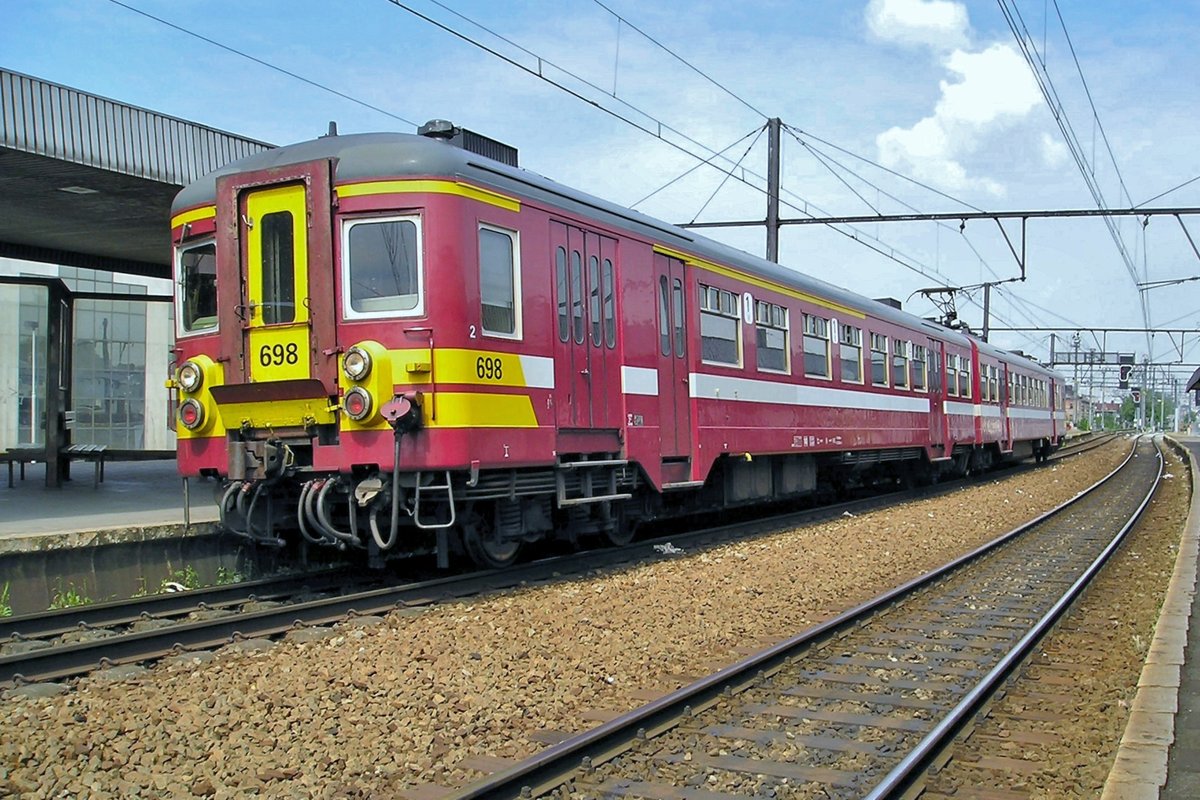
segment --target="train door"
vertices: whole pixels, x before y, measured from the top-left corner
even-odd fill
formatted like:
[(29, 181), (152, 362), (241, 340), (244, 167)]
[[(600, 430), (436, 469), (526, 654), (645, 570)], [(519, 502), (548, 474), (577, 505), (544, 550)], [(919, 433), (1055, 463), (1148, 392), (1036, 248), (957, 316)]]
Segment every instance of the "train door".
[(686, 309), (683, 261), (655, 252), (655, 299), (658, 333), (659, 416), (663, 459), (688, 458), (691, 450), (691, 431), (688, 362), (686, 352)]
[(1002, 435), (1004, 440), (1002, 447), (1003, 452), (1011, 452), (1013, 448), (1013, 423), (1010, 412), (1010, 389), (1012, 382), (1010, 367), (1007, 363), (1002, 362), (1000, 366), (1000, 410), (1003, 427)]
[(615, 268), (616, 242), (612, 238), (552, 221), (551, 240), (555, 270), (555, 305), (557, 313), (556, 384), (560, 389), (556, 410), (556, 424), (561, 429), (617, 429), (620, 425), (621, 405), (613, 393), (620, 384), (612, 375), (620, 367), (615, 348), (616, 324)]
[(930, 442), (935, 458), (948, 456), (945, 449), (949, 437), (948, 430), (948, 420), (944, 412), (945, 388), (945, 363), (944, 346), (941, 341), (931, 339), (929, 352), (931, 365), (928, 385), (930, 404)]
[(309, 378), (311, 358), (309, 336), (307, 225), (305, 188), (303, 184), (289, 184), (249, 192), (243, 196), (241, 220), (242, 236), (246, 250), (246, 303), (244, 313), (244, 331), (248, 381), (259, 382)]
[(237, 231), (237, 237), (218, 237), (219, 301), (225, 308), (235, 309), (238, 325), (221, 325), (224, 351), (243, 355), (228, 378), (252, 383), (308, 381), (308, 388), (294, 390), (308, 396), (333, 396), (337, 393), (336, 333), (333, 292), (330, 188), (332, 167), (329, 161), (323, 160), (218, 178), (218, 228)]

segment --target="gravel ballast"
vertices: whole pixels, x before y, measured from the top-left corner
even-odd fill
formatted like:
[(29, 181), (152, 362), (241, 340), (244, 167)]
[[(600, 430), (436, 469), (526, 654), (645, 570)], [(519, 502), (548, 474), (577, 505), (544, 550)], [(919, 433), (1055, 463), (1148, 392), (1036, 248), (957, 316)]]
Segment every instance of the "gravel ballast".
[(340, 625), (329, 639), (283, 641), (264, 648), (226, 648), (216, 659), (177, 658), (123, 681), (85, 677), (73, 691), (49, 698), (10, 698), (0, 733), (0, 793), (105, 797), (365, 797), (429, 783), (453, 787), (481, 777), (476, 768), (525, 757), (560, 735), (583, 730), (775, 641), (935, 567), (1071, 497), (1116, 467), (1130, 446), (1124, 440), (1037, 471), (981, 482), (948, 495), (695, 553), (685, 553), (622, 571), (388, 616), (380, 625)]

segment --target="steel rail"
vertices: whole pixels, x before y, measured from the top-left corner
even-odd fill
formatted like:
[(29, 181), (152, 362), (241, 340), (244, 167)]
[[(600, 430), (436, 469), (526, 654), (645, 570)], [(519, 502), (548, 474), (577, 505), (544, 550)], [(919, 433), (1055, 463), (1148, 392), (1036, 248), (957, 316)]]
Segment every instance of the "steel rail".
[[(782, 515), (714, 526), (695, 531), (673, 533), (623, 546), (547, 558), (502, 569), (446, 577), (247, 612), (216, 619), (190, 621), (155, 630), (130, 632), (93, 640), (0, 656), (0, 684), (53, 680), (76, 676), (103, 666), (154, 660), (174, 651), (204, 649), (224, 645), (233, 640), (275, 636), (300, 626), (326, 625), (354, 614), (371, 615), (406, 607), (421, 606), (507, 588), (523, 583), (537, 583), (595, 570), (660, 559), (654, 545), (681, 544), (693, 549), (714, 546), (737, 537), (764, 534), (805, 524), (814, 524), (847, 513), (864, 513), (904, 501), (936, 497), (958, 489), (969, 481), (959, 480), (919, 489), (900, 491)], [(1037, 465), (1027, 464), (1022, 468), (1037, 469)]]
[(352, 573), (344, 568), (284, 576), (275, 576), (211, 587), (163, 593), (9, 617), (0, 619), (0, 642), (36, 638), (50, 638), (81, 629), (108, 628), (130, 624), (146, 618), (160, 618), (202, 608), (209, 608), (280, 597), (305, 589), (315, 591), (340, 586)]
[(1118, 548), (1141, 517), (1161, 483), (1165, 463), (1160, 449), (1158, 453), (1158, 470), (1153, 483), (1133, 514), (1096, 558), (1042, 617), (993, 668), (918, 744), (867, 796), (864, 800), (881, 800), (899, 796), (925, 774), (937, 758), (1004, 683), (1083, 592)]
[(569, 781), (578, 769), (586, 773), (596, 764), (628, 750), (637, 740), (674, 728), (696, 710), (713, 704), (722, 693), (735, 692), (755, 683), (759, 675), (773, 671), (800, 652), (859, 625), (877, 613), (893, 606), (897, 601), (971, 563), (1074, 506), (1116, 476), (1133, 460), (1138, 440), (1134, 441), (1126, 458), (1119, 466), (1071, 499), (937, 569), (909, 581), (802, 632), (663, 697), (541, 751), (510, 768), (480, 780), (446, 796), (454, 800), (496, 800), (539, 796)]
[[(257, 638), (277, 635), (297, 627), (329, 624), (353, 614), (370, 615), (408, 607), (422, 606), (487, 592), (630, 563), (662, 559), (653, 546), (677, 542), (691, 548), (710, 546), (757, 531), (768, 532), (806, 522), (815, 523), (848, 511), (863, 512), (929, 493), (925, 490), (891, 493), (769, 518), (716, 526), (697, 531), (671, 534), (623, 546), (548, 558), (497, 570), (451, 576), (239, 614), (223, 618), (185, 622), (162, 629), (120, 634), (92, 641), (69, 644), (0, 657), (0, 684), (53, 680), (81, 675), (100, 666), (148, 661), (178, 650), (193, 650), (222, 646), (237, 638)], [(951, 491), (949, 483), (939, 491)]]

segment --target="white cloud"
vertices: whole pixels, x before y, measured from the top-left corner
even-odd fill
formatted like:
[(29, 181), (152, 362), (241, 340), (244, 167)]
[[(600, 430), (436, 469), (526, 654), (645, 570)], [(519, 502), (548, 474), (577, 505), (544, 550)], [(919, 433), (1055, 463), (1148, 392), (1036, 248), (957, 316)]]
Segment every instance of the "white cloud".
[(960, 79), (954, 82), (940, 81), (941, 94), (933, 113), (909, 128), (894, 127), (877, 136), (876, 141), (882, 162), (889, 167), (907, 171), (915, 177), (935, 183), (948, 190), (981, 189), (995, 195), (1003, 194), (1004, 188), (988, 178), (971, 178), (962, 162), (978, 151), (988, 135), (1009, 126), (1025, 117), (1042, 102), (1040, 91), (1022, 57), (1009, 45), (994, 44), (979, 52), (956, 50), (944, 59), (944, 67)]
[(966, 46), (968, 42), (969, 24), (966, 7), (961, 3), (944, 0), (871, 0), (866, 9), (866, 18), (869, 29), (877, 38), (907, 45), (926, 45), (938, 50), (947, 50)]
[(1043, 133), (1041, 137), (1041, 153), (1043, 161), (1047, 167), (1056, 168), (1064, 164), (1070, 155), (1067, 146), (1061, 141), (1051, 136), (1047, 133)]

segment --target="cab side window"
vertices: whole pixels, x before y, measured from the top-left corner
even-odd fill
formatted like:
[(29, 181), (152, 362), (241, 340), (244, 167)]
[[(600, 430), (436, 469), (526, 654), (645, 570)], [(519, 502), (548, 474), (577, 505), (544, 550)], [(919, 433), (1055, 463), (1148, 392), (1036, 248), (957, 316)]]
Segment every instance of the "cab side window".
[(345, 314), (355, 317), (368, 316), (413, 315), (421, 313), (421, 244), (418, 217), (370, 219), (349, 221), (345, 224), (343, 248)]
[(516, 232), (490, 226), (479, 226), (479, 245), (481, 320), (483, 333), (508, 338), (520, 338), (520, 309), (517, 299), (520, 295), (518, 254), (519, 250)]

